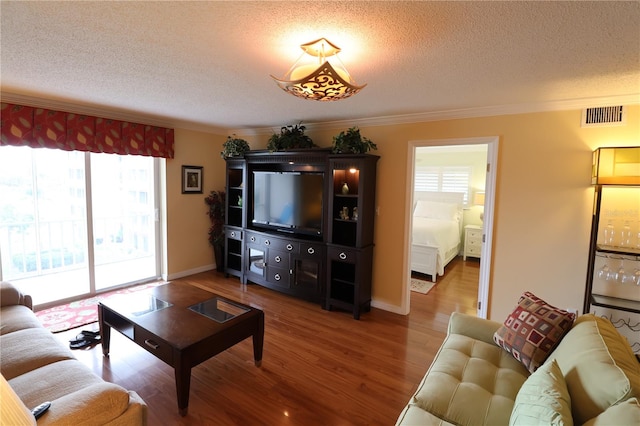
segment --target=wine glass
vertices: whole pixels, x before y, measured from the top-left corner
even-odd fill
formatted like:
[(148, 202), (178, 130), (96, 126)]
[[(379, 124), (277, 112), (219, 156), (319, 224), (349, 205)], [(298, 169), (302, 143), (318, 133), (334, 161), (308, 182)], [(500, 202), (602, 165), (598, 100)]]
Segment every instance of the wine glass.
[(602, 280), (608, 281), (610, 278), (610, 272), (611, 272), (609, 267), (608, 264), (605, 263), (600, 269), (598, 272), (598, 278)]
[(627, 275), (626, 277), (624, 266), (624, 261), (622, 258), (620, 261), (620, 265), (615, 274), (614, 275), (614, 280), (620, 284), (624, 284), (626, 281)]
[(628, 221), (625, 221), (623, 228), (621, 232), (620, 246), (623, 247), (631, 247), (631, 229)]
[(604, 244), (609, 246), (613, 246), (614, 240), (615, 229), (611, 220), (609, 220), (604, 230)]

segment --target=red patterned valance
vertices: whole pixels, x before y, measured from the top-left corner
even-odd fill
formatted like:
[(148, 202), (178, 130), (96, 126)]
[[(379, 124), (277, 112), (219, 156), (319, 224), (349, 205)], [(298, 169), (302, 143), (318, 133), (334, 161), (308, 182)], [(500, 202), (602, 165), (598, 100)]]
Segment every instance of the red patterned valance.
[(137, 155), (170, 158), (174, 158), (174, 130), (166, 128), (121, 121), (6, 103), (1, 103), (0, 126), (0, 145), (11, 145), (54, 148), (68, 150)]

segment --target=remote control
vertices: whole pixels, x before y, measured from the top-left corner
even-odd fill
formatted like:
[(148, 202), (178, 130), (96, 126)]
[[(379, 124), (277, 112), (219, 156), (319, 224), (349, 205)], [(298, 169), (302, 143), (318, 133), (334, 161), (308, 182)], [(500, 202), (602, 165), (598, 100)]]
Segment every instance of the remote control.
[(36, 420), (40, 417), (48, 410), (51, 405), (51, 402), (44, 402), (33, 409), (32, 412)]

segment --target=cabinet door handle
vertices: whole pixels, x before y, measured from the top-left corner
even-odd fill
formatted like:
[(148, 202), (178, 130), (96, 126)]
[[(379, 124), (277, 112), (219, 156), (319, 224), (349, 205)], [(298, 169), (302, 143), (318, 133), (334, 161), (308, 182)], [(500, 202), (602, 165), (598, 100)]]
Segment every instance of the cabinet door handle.
[(313, 247), (309, 247), (307, 251), (308, 251), (308, 253), (312, 255), (313, 253), (314, 255), (315, 251)]
[(286, 248), (289, 252), (290, 251), (293, 249), (293, 246), (290, 244), (287, 244)]
[(235, 232), (231, 232), (230, 236), (233, 237), (235, 237)]
[(275, 274), (274, 278), (276, 281), (280, 281), (281, 279), (281, 278), (280, 274)]
[(268, 246), (269, 244), (270, 246), (270, 241), (269, 240), (265, 240), (264, 244)]
[(281, 257), (280, 256), (276, 256), (274, 260), (278, 263), (282, 262), (281, 261)]
[(144, 341), (145, 345), (146, 345), (150, 347), (155, 350), (159, 348), (159, 345), (153, 341), (149, 339), (147, 339)]
[(342, 251), (339, 255), (339, 257), (341, 260), (345, 260), (347, 257), (347, 255), (343, 252)]
[(257, 241), (256, 240), (256, 237), (253, 236), (249, 239), (253, 242)]

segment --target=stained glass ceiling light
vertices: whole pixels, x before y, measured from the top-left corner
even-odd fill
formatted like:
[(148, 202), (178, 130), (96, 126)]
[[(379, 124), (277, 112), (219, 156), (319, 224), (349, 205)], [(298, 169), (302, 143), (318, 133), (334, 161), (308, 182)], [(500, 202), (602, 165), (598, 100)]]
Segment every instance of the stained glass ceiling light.
[[(305, 99), (320, 101), (334, 101), (343, 99), (353, 96), (367, 85), (357, 86), (337, 55), (342, 50), (324, 38), (319, 39), (300, 46), (304, 53), (297, 60), (281, 80), (271, 75), (281, 89), (295, 96)], [(331, 58), (331, 62), (326, 58)]]

